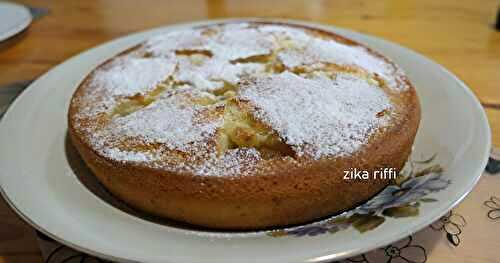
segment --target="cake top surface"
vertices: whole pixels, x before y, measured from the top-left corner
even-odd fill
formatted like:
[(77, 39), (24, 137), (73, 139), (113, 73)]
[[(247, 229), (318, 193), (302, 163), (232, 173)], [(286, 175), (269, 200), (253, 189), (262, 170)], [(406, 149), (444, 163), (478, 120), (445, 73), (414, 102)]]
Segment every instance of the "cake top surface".
[(375, 132), (387, 126), (396, 115), (393, 97), (410, 89), (401, 70), (387, 59), (360, 45), (332, 34), (289, 25), (254, 23), (232, 23), (171, 31), (154, 37), (132, 49), (113, 58), (93, 71), (74, 95), (72, 102), (74, 109), (71, 122), (87, 144), (103, 157), (121, 162), (132, 162), (152, 167), (200, 175), (241, 175), (245, 171), (263, 168), (265, 163), (284, 161), (300, 164), (301, 160), (314, 160), (352, 155), (361, 149)]

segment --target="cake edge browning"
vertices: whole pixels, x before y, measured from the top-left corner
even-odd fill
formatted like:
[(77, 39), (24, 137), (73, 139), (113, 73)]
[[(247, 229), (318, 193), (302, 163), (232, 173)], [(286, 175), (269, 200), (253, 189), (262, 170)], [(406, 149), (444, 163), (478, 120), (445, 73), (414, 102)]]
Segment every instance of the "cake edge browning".
[(172, 173), (125, 164), (103, 158), (97, 155), (88, 147), (70, 130), (71, 140), (85, 162), (103, 185), (113, 194), (133, 207), (156, 215), (211, 228), (236, 229), (255, 229), (299, 224), (340, 212), (366, 201), (379, 192), (389, 184), (389, 180), (343, 180), (344, 171), (355, 167), (362, 170), (373, 171), (379, 168), (376, 164), (384, 163), (384, 167), (394, 167), (399, 171), (404, 165), (410, 155), (413, 139), (410, 135), (418, 125), (418, 118), (410, 118), (404, 130), (394, 129), (385, 136), (378, 137), (376, 142), (370, 143), (355, 156), (331, 161), (324, 160), (305, 169), (294, 168), (290, 169), (277, 165), (269, 175), (244, 176), (236, 178), (232, 177), (211, 177)]
[[(344, 171), (355, 167), (370, 172), (378, 169), (380, 164), (400, 170), (409, 157), (420, 120), (420, 107), (415, 90), (405, 76), (405, 81), (409, 89), (398, 94), (406, 107), (402, 110), (399, 123), (394, 123), (382, 132), (377, 132), (369, 138), (369, 142), (352, 156), (323, 159), (300, 166), (291, 166), (286, 162), (276, 162), (267, 174), (257, 174), (253, 176), (226, 177), (201, 176), (175, 173), (151, 167), (121, 162), (104, 157), (95, 152), (75, 128), (72, 116), (78, 108), (71, 102), (69, 114), (69, 134), (72, 142), (83, 159), (101, 183), (113, 194), (133, 207), (156, 215), (211, 228), (249, 230), (298, 224), (324, 217), (349, 209), (369, 199), (388, 185), (390, 180), (343, 180)], [(362, 45), (338, 35), (312, 27), (302, 27), (308, 29), (327, 34), (337, 40), (354, 45)], [(392, 64), (387, 58), (369, 49), (371, 53)], [(85, 79), (75, 93), (84, 87)], [(134, 47), (119, 54), (130, 52)], [(281, 23), (270, 23), (280, 25), (288, 25)], [(291, 24), (287, 26), (301, 27)]]

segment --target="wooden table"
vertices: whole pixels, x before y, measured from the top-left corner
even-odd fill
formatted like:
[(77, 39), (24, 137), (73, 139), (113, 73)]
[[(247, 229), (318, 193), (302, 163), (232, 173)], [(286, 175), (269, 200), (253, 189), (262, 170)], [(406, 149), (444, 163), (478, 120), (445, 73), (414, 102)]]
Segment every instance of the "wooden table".
[[(498, 0), (472, 1), (447, 0), (443, 1), (425, 0), (401, 1), (397, 0), (377, 1), (310, 1), (226, 0), (200, 1), (192, 0), (160, 1), (84, 1), (32, 1), (22, 1), (29, 6), (50, 8), (50, 14), (36, 21), (27, 31), (5, 42), (0, 43), (0, 85), (22, 80), (36, 78), (54, 66), (82, 51), (117, 37), (142, 30), (174, 23), (212, 18), (249, 16), (291, 18), (330, 24), (381, 37), (418, 51), (443, 65), (468, 84), (486, 108), (493, 134), (493, 144), (500, 147), (500, 32), (493, 29), (499, 4)], [(32, 229), (21, 220), (0, 200), (0, 262), (42, 262)]]

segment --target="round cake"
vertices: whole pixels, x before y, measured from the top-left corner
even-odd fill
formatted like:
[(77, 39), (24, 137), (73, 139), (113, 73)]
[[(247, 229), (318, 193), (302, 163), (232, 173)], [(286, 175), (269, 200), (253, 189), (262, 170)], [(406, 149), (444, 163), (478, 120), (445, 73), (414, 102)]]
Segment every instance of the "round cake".
[(69, 135), (77, 150), (98, 179), (110, 192), (134, 208), (159, 216), (210, 228), (229, 229), (257, 229), (298, 224), (322, 218), (352, 208), (369, 199), (390, 183), (390, 178), (351, 178), (352, 171), (365, 171), (371, 174), (383, 168), (392, 168), (399, 171), (408, 159), (420, 120), (420, 108), (416, 92), (401, 69), (382, 55), (360, 44), (330, 32), (291, 24), (255, 22), (229, 22), (172, 31), (154, 37), (113, 57), (96, 68), (85, 78), (72, 97), (69, 112)]

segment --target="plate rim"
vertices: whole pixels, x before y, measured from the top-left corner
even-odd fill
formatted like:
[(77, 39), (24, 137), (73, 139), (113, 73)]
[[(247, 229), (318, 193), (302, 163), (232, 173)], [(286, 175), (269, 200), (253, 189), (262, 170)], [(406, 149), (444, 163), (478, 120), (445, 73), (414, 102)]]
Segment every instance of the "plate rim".
[(8, 30), (0, 33), (0, 41), (4, 41), (9, 39), (15, 36), (23, 31), (27, 29), (32, 22), (33, 21), (33, 17), (31, 13), (27, 7), (23, 5), (11, 2), (6, 2), (8, 1), (2, 2), (4, 1), (0, 2), (1, 5), (11, 6), (13, 8), (18, 8), (20, 12), (22, 9), (23, 11), (21, 12), (24, 12), (26, 16), (21, 23), (15, 25), (15, 26)]
[[(254, 21), (281, 22), (314, 27), (335, 32), (341, 31), (355, 34), (374, 39), (382, 43), (394, 45), (415, 56), (437, 65), (442, 72), (449, 78), (453, 80), (465, 93), (477, 109), (480, 119), (480, 123), (484, 125), (484, 135), (485, 144), (481, 162), (474, 171), (475, 177), (465, 189), (467, 189), (459, 198), (447, 206), (447, 208), (434, 214), (429, 221), (433, 222), (442, 216), (459, 203), (472, 191), (479, 180), (487, 163), (490, 150), (492, 145), (491, 138), (491, 129), (484, 109), (472, 90), (461, 80), (455, 75), (443, 66), (435, 61), (409, 48), (402, 46), (397, 43), (383, 39), (373, 35), (363, 33), (333, 25), (294, 19), (266, 18), (249, 17), (245, 18), (207, 19), (170, 24), (130, 33), (110, 40), (85, 50), (65, 60), (49, 70), (28, 86), (25, 90), (30, 89), (38, 83), (38, 81), (56, 69), (61, 67), (68, 62), (101, 47), (143, 34), (164, 31), (170, 28), (181, 27), (190, 27), (228, 22), (250, 22)], [(44, 228), (33, 221), (18, 208), (8, 197), (0, 181), (0, 194), (12, 210), (31, 226), (42, 233), (62, 244), (73, 248), (79, 251), (93, 255), (104, 259), (113, 260), (121, 262), (140, 262), (129, 259), (116, 256), (80, 246), (57, 236), (51, 233)], [(385, 246), (418, 231), (430, 224), (425, 220), (423, 220), (412, 228), (379, 242), (375, 245), (366, 246), (345, 251), (341, 253), (328, 253), (323, 256), (319, 256), (308, 259), (307, 262), (328, 262), (332, 260), (338, 260), (366, 252), (376, 248)], [(22, 97), (27, 96), (24, 90), (14, 101), (11, 106), (20, 101)], [(0, 122), (0, 128), (3, 121), (10, 113), (12, 107), (9, 108)]]

